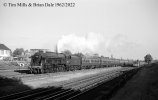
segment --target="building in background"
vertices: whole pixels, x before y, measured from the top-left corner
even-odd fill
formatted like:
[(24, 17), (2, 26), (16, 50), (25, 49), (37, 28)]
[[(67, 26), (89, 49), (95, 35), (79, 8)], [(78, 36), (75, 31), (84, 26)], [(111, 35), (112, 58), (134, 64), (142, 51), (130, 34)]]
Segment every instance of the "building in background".
[(46, 52), (51, 50), (47, 49), (30, 49), (30, 54), (33, 55), (37, 52), (41, 51)]
[(11, 57), (11, 51), (8, 47), (3, 44), (0, 44), (0, 60), (4, 60), (3, 59)]
[(17, 55), (17, 56), (13, 58), (13, 60), (20, 61), (25, 61), (30, 62), (31, 60), (31, 56), (35, 54), (37, 52), (41, 51), (46, 52), (51, 50), (45, 49), (30, 49), (30, 52), (29, 50), (25, 50), (24, 53), (23, 51), (21, 55)]

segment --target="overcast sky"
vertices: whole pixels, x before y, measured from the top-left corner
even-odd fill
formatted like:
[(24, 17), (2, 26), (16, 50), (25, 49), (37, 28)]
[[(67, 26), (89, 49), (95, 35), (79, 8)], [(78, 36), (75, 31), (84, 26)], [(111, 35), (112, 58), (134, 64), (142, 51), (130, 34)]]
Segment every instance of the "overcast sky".
[[(155, 58), (158, 59), (158, 0), (26, 0), (28, 1), (20, 0), (0, 0), (0, 43), (2, 43), (9, 47), (12, 51), (16, 48), (33, 49), (47, 49), (54, 50), (56, 43), (58, 46), (60, 52), (66, 49), (70, 49), (73, 53), (76, 52), (81, 52), (85, 53), (87, 52), (98, 53), (101, 55), (110, 56), (112, 53), (114, 57), (121, 58), (143, 59), (144, 56), (149, 53)], [(4, 7), (3, 4), (6, 3), (19, 3), (17, 2), (34, 3), (32, 2), (41, 3), (47, 3), (74, 2), (76, 7), (12, 7)]]

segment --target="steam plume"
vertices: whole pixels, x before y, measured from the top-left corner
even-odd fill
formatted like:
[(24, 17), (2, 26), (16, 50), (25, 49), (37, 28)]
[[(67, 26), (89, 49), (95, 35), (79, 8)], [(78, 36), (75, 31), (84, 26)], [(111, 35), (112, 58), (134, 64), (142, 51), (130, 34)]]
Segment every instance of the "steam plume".
[(59, 52), (66, 50), (70, 50), (72, 53), (76, 53), (81, 52), (84, 54), (88, 53), (89, 54), (94, 54), (96, 53), (100, 55), (109, 56), (112, 54), (120, 54), (127, 55), (122, 53), (126, 53), (122, 51), (128, 51), (132, 49), (133, 49), (133, 47), (137, 46), (136, 43), (130, 41), (128, 37), (127, 36), (122, 34), (118, 34), (111, 38), (107, 38), (105, 35), (97, 33), (89, 33), (84, 36), (78, 36), (75, 34), (71, 34), (62, 36), (60, 40), (58, 42), (58, 48)]

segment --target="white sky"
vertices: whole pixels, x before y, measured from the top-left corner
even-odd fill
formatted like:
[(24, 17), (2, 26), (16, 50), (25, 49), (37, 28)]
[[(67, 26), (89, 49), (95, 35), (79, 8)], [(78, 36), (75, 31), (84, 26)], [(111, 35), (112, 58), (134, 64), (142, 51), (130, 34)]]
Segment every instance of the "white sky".
[[(101, 54), (99, 55), (110, 56), (112, 53), (114, 57), (121, 58), (119, 57), (127, 58), (142, 59), (149, 52), (154, 58), (158, 59), (158, 1), (156, 0), (26, 0), (0, 0), (0, 42), (6, 45), (13, 50), (21, 47), (25, 49), (41, 48), (54, 50), (55, 45), (60, 41), (64, 41), (70, 37), (68, 36), (74, 37), (81, 42), (83, 42), (79, 40), (86, 40), (82, 43), (86, 43), (91, 45), (91, 49), (95, 49), (92, 51)], [(55, 2), (57, 3), (62, 2), (75, 2), (76, 6), (71, 8), (61, 7), (53, 8), (55, 7), (36, 7), (32, 8), (24, 7), (4, 7), (2, 3), (17, 3), (19, 2), (34, 2), (38, 3)], [(93, 40), (102, 42), (98, 42), (97, 46), (90, 43)], [(66, 44), (67, 45), (65, 41), (64, 45), (59, 44), (64, 48)], [(66, 46), (71, 48), (75, 46)], [(97, 39), (93, 39), (97, 36)], [(105, 38), (105, 43), (103, 42)]]

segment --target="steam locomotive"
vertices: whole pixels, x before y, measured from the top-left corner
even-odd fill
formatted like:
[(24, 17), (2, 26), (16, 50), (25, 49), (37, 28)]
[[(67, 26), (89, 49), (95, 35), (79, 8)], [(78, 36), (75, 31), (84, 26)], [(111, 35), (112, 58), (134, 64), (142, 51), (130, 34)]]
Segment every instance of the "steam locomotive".
[(61, 53), (49, 52), (38, 52), (31, 56), (31, 61), (30, 66), (31, 64), (30, 69), (29, 67), (31, 73), (49, 73), (54, 72), (67, 71), (71, 71), (85, 69), (103, 68), (104, 67), (121, 66), (132, 66), (137, 62), (133, 60), (130, 60), (118, 59), (103, 57), (85, 56), (69, 55)]

